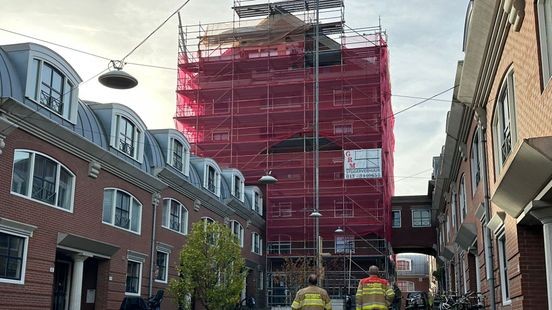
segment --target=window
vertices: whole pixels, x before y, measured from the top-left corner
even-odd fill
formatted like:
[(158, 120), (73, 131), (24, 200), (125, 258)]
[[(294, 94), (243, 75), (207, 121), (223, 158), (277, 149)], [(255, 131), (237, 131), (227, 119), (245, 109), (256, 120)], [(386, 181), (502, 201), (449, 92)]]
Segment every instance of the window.
[(345, 201), (341, 200), (334, 200), (334, 210), (335, 217), (352, 217), (354, 216), (353, 209), (353, 202), (349, 200)]
[(12, 193), (18, 194), (37, 201), (71, 212), (73, 207), (75, 180), (74, 174), (58, 162), (45, 155), (31, 151), (21, 150), (15, 150), (14, 157), (12, 180)]
[(457, 225), (457, 196), (458, 196), (455, 189), (453, 189), (451, 196), (451, 205), (450, 203), (451, 211), (451, 224), (453, 229), (456, 229)]
[(515, 84), (513, 71), (510, 71), (507, 75), (500, 90), (497, 100), (492, 124), (494, 153), (495, 161), (495, 170), (497, 176), (500, 171), (511, 151), (516, 139), (515, 120), (515, 105), (514, 84)]
[(467, 214), (467, 203), (466, 199), (465, 180), (464, 175), (462, 175), (461, 178), (460, 182), (459, 195), (460, 215), (460, 223), (463, 223), (464, 219)]
[(290, 254), (291, 252), (291, 242), (289, 241), (277, 241), (275, 242), (270, 242), (268, 245), (268, 252), (271, 254)]
[(238, 222), (236, 221), (232, 221), (229, 223), (229, 227), (234, 235), (235, 235), (237, 239), (237, 243), (242, 247), (244, 246), (244, 229), (242, 225)]
[(103, 217), (102, 221), (107, 224), (139, 234), (140, 234), (141, 218), (141, 212), (142, 206), (138, 200), (129, 194), (117, 189), (104, 189), (103, 212)]
[(37, 78), (29, 88), (28, 96), (53, 112), (66, 119), (74, 119), (76, 116), (76, 91), (73, 83), (57, 69), (51, 64), (39, 59), (33, 59), (33, 64), (30, 70), (34, 70), (29, 74), (34, 74)]
[(218, 132), (213, 132), (212, 135), (212, 140), (215, 141), (228, 141), (229, 139), (229, 132), (227, 131), (220, 131)]
[(352, 134), (353, 132), (353, 125), (351, 124), (334, 124), (334, 134), (338, 135), (339, 134)]
[(397, 285), (401, 291), (402, 292), (411, 292), (415, 291), (415, 286), (414, 282), (411, 281), (397, 280)]
[(173, 138), (171, 141), (171, 145), (169, 163), (170, 165), (185, 175), (189, 175), (189, 158), (190, 152), (188, 148), (182, 143), (178, 140)]
[(410, 259), (397, 259), (396, 264), (396, 270), (399, 271), (410, 271), (412, 270), (411, 261)]
[(479, 134), (477, 130), (476, 130), (472, 141), (471, 150), (471, 175), (472, 191), (472, 195), (475, 195), (476, 190), (480, 180), (480, 168), (479, 153), (480, 155), (479, 146)]
[(252, 234), (252, 247), (251, 251), (259, 255), (262, 255), (262, 239), (259, 234), (258, 234), (254, 232)]
[(418, 209), (416, 210), (412, 210), (412, 227), (430, 227), (431, 225), (431, 211), (427, 209)]
[(291, 252), (291, 237), (292, 236), (288, 235), (281, 234), (279, 235), (274, 236), (275, 240), (270, 242), (267, 246), (268, 248), (268, 252), (271, 254), (290, 254)]
[(164, 201), (162, 223), (162, 227), (164, 227), (179, 233), (186, 235), (188, 232), (188, 210), (179, 202), (173, 199), (165, 199)]
[(130, 120), (123, 116), (119, 116), (117, 124), (117, 142), (116, 140), (117, 149), (128, 156), (132, 158), (137, 159), (138, 150), (137, 146), (139, 140), (140, 132), (134, 124)]
[(135, 261), (129, 260), (128, 259), (127, 264), (126, 285), (125, 292), (130, 295), (140, 295), (142, 264), (143, 263)]
[(401, 226), (401, 211), (399, 210), (393, 210), (392, 213), (392, 228), (400, 228)]
[(506, 239), (504, 229), (502, 232), (497, 235), (497, 239), (499, 260), (499, 266), (500, 270), (499, 271), (501, 284), (502, 296), (502, 304), (511, 304), (510, 296), (508, 272), (508, 260), (506, 250)]
[(239, 200), (242, 201), (244, 200), (244, 182), (240, 176), (236, 175), (233, 176), (233, 180), (232, 195), (235, 197)]
[(545, 87), (550, 80), (552, 76), (552, 0), (539, 0), (537, 4), (538, 16), (538, 21), (540, 40), (541, 57), (542, 65), (543, 83)]
[(335, 241), (335, 253), (355, 253), (355, 243), (354, 236), (336, 236)]
[(205, 168), (205, 174), (204, 187), (211, 192), (217, 196), (221, 195), (220, 194), (220, 172), (214, 167), (210, 165), (206, 165)]
[(157, 273), (156, 277), (156, 281), (167, 283), (168, 275), (168, 270), (169, 254), (165, 252), (161, 251), (157, 251), (156, 260), (156, 269), (157, 267), (156, 273)]
[(262, 216), (263, 214), (263, 203), (261, 194), (256, 190), (253, 190), (252, 193), (252, 210)]
[(292, 203), (290, 202), (279, 202), (277, 206), (273, 209), (275, 209), (273, 217), (291, 217), (292, 215)]
[(23, 284), (24, 278), (26, 260), (27, 250), (27, 243), (28, 237), (10, 233), (0, 232), (0, 283), (6, 283)]
[(202, 217), (201, 221), (202, 220), (204, 224), (204, 225), (211, 224), (215, 223), (215, 222), (212, 218), (206, 217)]

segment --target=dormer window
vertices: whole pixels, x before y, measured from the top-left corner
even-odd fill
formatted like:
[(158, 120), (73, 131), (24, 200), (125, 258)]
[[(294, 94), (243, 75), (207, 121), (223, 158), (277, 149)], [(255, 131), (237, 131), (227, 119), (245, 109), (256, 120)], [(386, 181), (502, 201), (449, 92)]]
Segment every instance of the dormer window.
[(136, 153), (137, 137), (139, 133), (135, 125), (131, 121), (126, 118), (122, 116), (118, 118), (118, 140), (117, 142), (119, 151), (120, 151), (133, 158), (134, 158)]
[(214, 167), (210, 165), (206, 165), (205, 178), (204, 183), (204, 187), (208, 190), (214, 194), (218, 196), (220, 195), (220, 174)]
[(258, 190), (253, 190), (252, 193), (251, 202), (252, 200), (252, 207), (251, 205), (252, 210), (262, 216), (263, 215), (262, 200), (262, 196)]
[(74, 84), (59, 70), (51, 64), (39, 59), (35, 58), (29, 74), (33, 78), (29, 85), (27, 96), (50, 110), (54, 113), (66, 119), (73, 121), (76, 117), (76, 96)]
[(178, 141), (173, 139), (172, 142), (172, 164), (177, 170), (182, 171), (184, 166), (183, 161), (183, 145), (179, 142)]
[(244, 182), (240, 176), (234, 174), (233, 179), (232, 195), (238, 199), (238, 200), (243, 201), (244, 199)]
[(178, 140), (173, 138), (171, 140), (169, 154), (169, 164), (176, 169), (186, 175), (190, 174), (189, 173), (189, 168), (188, 164), (190, 151), (185, 145)]
[(137, 161), (142, 162), (143, 153), (144, 137), (143, 131), (130, 117), (119, 114), (114, 114), (113, 119), (114, 126), (112, 128), (112, 136), (111, 145), (120, 152)]

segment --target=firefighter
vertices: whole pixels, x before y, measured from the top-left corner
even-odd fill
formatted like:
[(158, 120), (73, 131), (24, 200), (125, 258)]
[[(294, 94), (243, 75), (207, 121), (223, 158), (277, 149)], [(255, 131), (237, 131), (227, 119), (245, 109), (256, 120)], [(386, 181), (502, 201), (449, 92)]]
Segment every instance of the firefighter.
[(370, 266), (368, 271), (370, 276), (360, 280), (357, 290), (356, 297), (356, 310), (387, 310), (393, 299), (395, 294), (392, 288), (387, 280), (379, 277), (379, 270), (377, 266)]
[(332, 310), (331, 301), (328, 294), (326, 290), (317, 286), (317, 276), (314, 274), (310, 274), (308, 280), (309, 286), (299, 290), (291, 306), (292, 310)]

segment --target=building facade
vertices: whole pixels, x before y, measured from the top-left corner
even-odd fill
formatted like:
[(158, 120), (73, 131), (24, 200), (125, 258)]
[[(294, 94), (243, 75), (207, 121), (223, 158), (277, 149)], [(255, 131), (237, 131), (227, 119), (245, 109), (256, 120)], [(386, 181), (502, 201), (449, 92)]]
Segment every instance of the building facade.
[[(394, 143), (386, 35), (378, 26), (352, 30), (345, 26), (343, 18), (344, 1), (319, 1), (321, 21), (318, 28), (318, 49), (316, 48), (315, 5), (309, 1), (256, 1), (234, 1), (235, 18), (234, 22), (181, 27), (178, 94), (176, 119), (177, 127), (188, 137), (193, 149), (200, 155), (215, 158), (218, 162), (239, 168), (246, 176), (246, 184), (258, 184), (260, 178), (268, 173), (277, 179), (277, 183), (260, 187), (265, 193), (266, 210), (269, 301), (271, 305), (289, 305), (294, 294), (281, 267), (286, 258), (320, 260), (324, 266), (324, 285), (332, 296), (342, 299), (345, 293), (354, 293), (357, 280), (364, 277), (370, 264), (379, 265), (382, 270), (387, 270), (390, 252), (388, 243), (391, 232), (390, 210), (393, 191), (393, 157)], [(317, 271), (310, 265), (310, 272)]]
[(552, 309), (552, 254), (550, 230), (552, 208), (549, 202), (552, 172), (551, 124), (552, 110), (551, 62), (552, 56), (552, 0), (515, 1), (471, 1), (467, 12), (464, 43), (465, 59), (459, 63), (452, 105), (447, 120), (446, 140), (441, 156), (441, 167), (438, 173), (434, 195), (434, 208), (439, 211), (439, 251), (442, 262), (444, 288), (460, 293), (475, 291), (484, 293), (486, 305), (492, 309)]
[(184, 245), (194, 222), (215, 221), (227, 224), (238, 238), (249, 271), (243, 296), (254, 297), (263, 304), (265, 259), (263, 255), (264, 221), (258, 200), (259, 188), (244, 185), (245, 177), (239, 170), (220, 166), (213, 159), (197, 157), (190, 152), (190, 144), (181, 133), (173, 129), (149, 130), (135, 112), (123, 105), (88, 102), (78, 99), (78, 87), (82, 81), (74, 68), (55, 52), (41, 45), (28, 43), (0, 46), (0, 296), (0, 309), (119, 309), (124, 296), (152, 296), (159, 289), (165, 290), (164, 309), (177, 309), (175, 302), (168, 292), (168, 283), (176, 277), (180, 250)]

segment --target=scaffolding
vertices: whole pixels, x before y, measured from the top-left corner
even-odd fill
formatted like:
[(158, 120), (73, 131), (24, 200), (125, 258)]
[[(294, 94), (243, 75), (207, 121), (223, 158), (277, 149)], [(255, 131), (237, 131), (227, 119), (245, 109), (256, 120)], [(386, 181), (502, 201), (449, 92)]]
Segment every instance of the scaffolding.
[[(319, 209), (323, 216), (319, 220), (320, 253), (315, 253), (317, 239), (315, 235), (314, 220), (309, 215), (313, 209), (314, 144), (313, 119), (315, 0), (291, 0), (275, 2), (252, 0), (234, 0), (234, 20), (230, 22), (180, 27), (176, 127), (186, 135), (194, 153), (200, 156), (214, 158), (221, 167), (236, 167), (242, 171), (248, 184), (257, 184), (259, 178), (269, 172), (278, 179), (278, 183), (264, 187), (266, 212), (267, 275), (270, 305), (285, 304), (291, 294), (277, 278), (284, 257), (314, 257), (321, 254), (324, 267), (324, 285), (332, 296), (354, 293), (358, 280), (366, 275), (367, 267), (374, 263), (385, 269), (388, 265), (391, 224), (390, 218), (393, 184), (394, 120), (391, 106), (386, 33), (379, 26), (353, 29), (344, 24), (344, 0), (319, 0), (320, 17), (319, 28), (319, 172)], [(381, 178), (344, 179), (344, 150), (381, 149)], [(335, 233), (337, 227), (344, 229), (344, 233)]]

